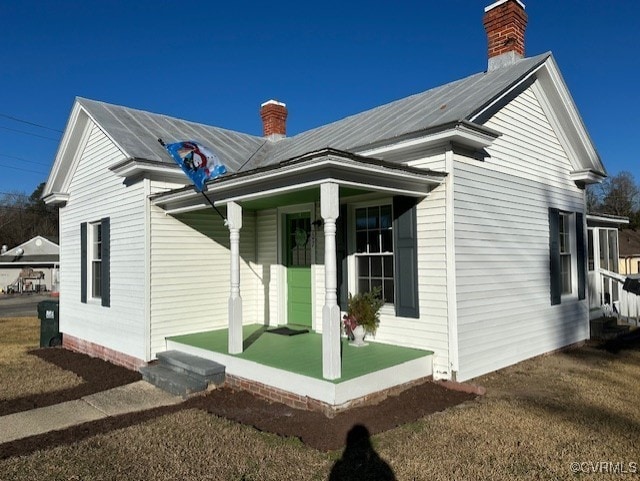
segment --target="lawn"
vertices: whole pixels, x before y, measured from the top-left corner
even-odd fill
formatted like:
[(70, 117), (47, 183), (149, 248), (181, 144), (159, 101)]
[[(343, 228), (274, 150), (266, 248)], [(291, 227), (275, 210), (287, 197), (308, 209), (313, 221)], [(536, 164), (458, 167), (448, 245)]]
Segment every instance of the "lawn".
[(71, 372), (61, 369), (34, 356), (28, 355), (27, 351), (39, 347), (40, 322), (37, 318), (23, 317), (16, 318), (0, 318), (0, 401), (7, 400), (29, 395), (46, 393), (54, 391), (76, 387), (82, 383), (82, 378)]
[[(631, 471), (640, 471), (640, 342), (614, 353), (594, 347), (587, 347), (537, 358), (475, 380), (488, 389), (483, 399), (433, 415), (373, 437), (372, 442), (376, 453), (391, 469), (396, 480), (483, 479), (502, 480), (523, 479), (600, 479), (602, 472), (623, 471), (622, 477), (632, 477)], [(278, 480), (329, 479), (332, 468), (343, 452), (320, 453), (295, 440), (282, 438), (192, 409), (169, 414), (129, 427), (94, 436), (71, 445), (58, 447), (0, 461), (0, 479), (67, 480)], [(15, 361), (5, 354), (0, 360), (0, 379), (3, 385), (13, 375), (4, 371), (28, 359), (25, 346), (35, 347), (34, 338), (28, 327), (14, 326), (13, 355), (23, 359)], [(50, 366), (35, 364), (31, 378), (50, 376)], [(31, 382), (31, 391), (40, 382)], [(5, 329), (13, 325), (4, 323)]]

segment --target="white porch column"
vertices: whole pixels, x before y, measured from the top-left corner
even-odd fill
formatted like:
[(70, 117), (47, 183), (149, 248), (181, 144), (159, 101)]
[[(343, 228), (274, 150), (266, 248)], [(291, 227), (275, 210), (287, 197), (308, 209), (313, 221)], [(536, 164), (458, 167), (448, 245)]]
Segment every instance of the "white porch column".
[(325, 278), (325, 302), (323, 307), (322, 330), (323, 377), (330, 380), (341, 378), (340, 327), (340, 309), (337, 303), (337, 270), (336, 247), (336, 220), (339, 215), (339, 186), (335, 183), (323, 183), (321, 187), (321, 215), (324, 221), (324, 227), (325, 243), (324, 248), (325, 254), (324, 258)]
[(228, 303), (228, 348), (230, 354), (237, 354), (243, 352), (242, 311), (242, 300), (240, 294), (240, 254), (239, 250), (240, 230), (242, 227), (242, 207), (238, 204), (230, 201), (227, 205), (227, 219), (226, 223), (230, 233), (230, 295)]

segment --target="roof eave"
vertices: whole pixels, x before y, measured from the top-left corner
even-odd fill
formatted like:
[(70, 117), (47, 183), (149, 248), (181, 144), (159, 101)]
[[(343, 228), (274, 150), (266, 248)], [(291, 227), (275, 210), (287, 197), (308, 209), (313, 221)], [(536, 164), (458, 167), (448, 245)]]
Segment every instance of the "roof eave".
[(183, 171), (176, 164), (163, 163), (152, 160), (129, 158), (109, 168), (115, 174), (126, 179), (128, 182), (143, 178), (176, 183), (185, 185), (189, 182)]
[(501, 134), (493, 129), (464, 120), (462, 121), (454, 122), (423, 131), (413, 133), (410, 138), (386, 140), (385, 145), (362, 147), (354, 149), (361, 155), (385, 158), (388, 154), (401, 155), (407, 154), (418, 150), (422, 150), (440, 146), (454, 144), (476, 150), (480, 150), (490, 146)]
[(589, 222), (596, 223), (594, 222), (602, 223), (620, 225), (625, 224), (629, 224), (630, 222), (628, 217), (610, 215), (606, 214), (599, 214), (596, 213), (592, 214), (587, 214), (586, 217), (588, 224)]
[[(275, 168), (265, 168), (221, 177), (208, 183), (205, 195), (218, 205), (234, 202), (249, 201), (320, 185), (325, 182), (335, 182), (343, 186), (367, 188), (392, 194), (401, 193), (412, 196), (426, 196), (431, 189), (444, 181), (447, 174), (401, 166), (330, 149), (324, 149), (282, 162)], [(178, 190), (153, 196), (152, 202), (170, 213), (176, 213), (200, 209), (206, 206), (201, 193), (191, 188), (184, 188)]]
[(578, 185), (584, 186), (585, 185), (601, 183), (606, 177), (605, 173), (595, 171), (590, 169), (586, 169), (578, 171), (574, 171), (570, 173), (570, 178)]
[(71, 196), (67, 193), (55, 192), (51, 192), (43, 197), (42, 200), (48, 205), (63, 205), (67, 203), (70, 197)]

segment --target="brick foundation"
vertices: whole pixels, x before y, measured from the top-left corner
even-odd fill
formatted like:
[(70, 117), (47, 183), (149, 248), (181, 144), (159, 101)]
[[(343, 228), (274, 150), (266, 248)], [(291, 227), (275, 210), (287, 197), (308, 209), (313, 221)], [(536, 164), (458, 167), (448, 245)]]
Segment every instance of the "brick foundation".
[(145, 361), (85, 340), (63, 333), (63, 341), (62, 346), (67, 349), (101, 359), (137, 372), (139, 368), (147, 364)]
[(247, 391), (257, 396), (273, 402), (278, 402), (297, 409), (307, 410), (321, 412), (330, 417), (342, 411), (359, 406), (376, 404), (391, 396), (396, 395), (410, 388), (431, 380), (431, 377), (420, 379), (361, 397), (339, 406), (334, 406), (307, 396), (303, 396), (269, 386), (262, 383), (227, 374), (225, 385), (231, 389)]

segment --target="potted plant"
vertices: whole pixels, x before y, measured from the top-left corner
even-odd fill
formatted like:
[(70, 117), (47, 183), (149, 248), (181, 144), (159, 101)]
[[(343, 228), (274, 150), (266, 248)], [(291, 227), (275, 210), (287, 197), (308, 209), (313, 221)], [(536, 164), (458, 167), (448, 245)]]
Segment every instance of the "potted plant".
[(350, 292), (348, 300), (347, 312), (343, 317), (343, 324), (345, 332), (349, 339), (354, 339), (352, 345), (359, 346), (367, 345), (363, 341), (365, 334), (375, 335), (380, 321), (379, 316), (379, 310), (384, 304), (381, 294), (381, 287), (375, 287), (370, 291), (358, 293), (353, 296)]

